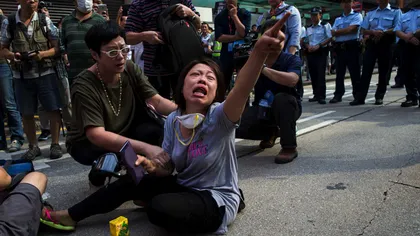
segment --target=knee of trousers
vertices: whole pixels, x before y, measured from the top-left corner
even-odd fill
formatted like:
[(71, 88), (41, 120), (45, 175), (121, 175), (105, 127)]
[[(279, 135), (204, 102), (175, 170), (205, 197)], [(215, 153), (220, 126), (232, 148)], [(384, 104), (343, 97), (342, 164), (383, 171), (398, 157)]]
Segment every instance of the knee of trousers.
[[(165, 203), (164, 204), (158, 195), (151, 200), (146, 212), (149, 220), (152, 224), (163, 227), (167, 226), (167, 224), (174, 223), (174, 221), (176, 221), (175, 217), (171, 216), (170, 213), (166, 208)], [(169, 199), (163, 199), (166, 201)]]
[(282, 109), (287, 108), (293, 108), (295, 107), (297, 102), (295, 97), (289, 94), (283, 93), (279, 93), (275, 95), (275, 96), (273, 104), (273, 109), (278, 109), (278, 108)]

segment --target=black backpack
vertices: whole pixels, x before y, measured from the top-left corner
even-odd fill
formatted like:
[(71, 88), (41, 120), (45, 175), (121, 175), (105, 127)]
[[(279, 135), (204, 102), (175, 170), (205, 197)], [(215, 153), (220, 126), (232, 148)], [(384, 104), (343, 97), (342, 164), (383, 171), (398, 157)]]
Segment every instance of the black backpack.
[(169, 7), (162, 11), (158, 18), (158, 31), (162, 33), (165, 44), (160, 46), (157, 51), (154, 63), (155, 69), (159, 72), (161, 66), (169, 72), (173, 74), (177, 74), (188, 64), (192, 61), (205, 56), (204, 50), (202, 46), (201, 41), (196, 28), (191, 20), (186, 18), (184, 19), (179, 18), (177, 15), (171, 14), (173, 11), (181, 1), (177, 0), (171, 0)]

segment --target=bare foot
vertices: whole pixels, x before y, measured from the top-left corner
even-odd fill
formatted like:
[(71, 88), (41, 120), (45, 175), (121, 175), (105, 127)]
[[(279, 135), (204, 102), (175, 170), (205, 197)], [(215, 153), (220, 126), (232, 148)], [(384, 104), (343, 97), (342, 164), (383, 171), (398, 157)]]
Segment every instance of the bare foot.
[[(64, 210), (60, 211), (50, 211), (50, 215), (52, 220), (55, 222), (57, 222), (65, 226), (75, 226), (76, 224), (76, 223), (69, 215), (67, 210)], [(45, 207), (42, 211), (42, 218), (45, 219), (49, 220), (49, 218), (47, 218), (45, 212)]]

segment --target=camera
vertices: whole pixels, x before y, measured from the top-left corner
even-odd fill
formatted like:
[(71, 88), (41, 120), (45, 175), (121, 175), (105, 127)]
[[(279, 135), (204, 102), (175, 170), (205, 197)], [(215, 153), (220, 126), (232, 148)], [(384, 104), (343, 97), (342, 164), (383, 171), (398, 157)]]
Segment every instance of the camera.
[(235, 44), (233, 48), (234, 60), (235, 68), (238, 69), (242, 68), (248, 59), (257, 40), (250, 36), (248, 36), (241, 40), (236, 43)]
[(38, 51), (34, 50), (35, 51), (24, 52), (20, 52), (20, 57), (18, 58), (20, 61), (21, 62), (17, 62), (17, 66), (19, 69), (19, 71), (29, 71), (33, 68), (33, 64), (34, 62), (30, 56), (29, 58), (29, 55), (34, 53), (38, 53)]

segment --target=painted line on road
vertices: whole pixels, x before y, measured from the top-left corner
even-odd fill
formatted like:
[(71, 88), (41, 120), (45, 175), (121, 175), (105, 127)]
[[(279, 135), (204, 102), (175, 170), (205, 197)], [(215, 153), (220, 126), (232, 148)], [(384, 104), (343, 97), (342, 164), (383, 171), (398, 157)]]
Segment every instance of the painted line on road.
[(296, 123), (298, 124), (314, 119), (324, 116), (331, 114), (337, 111), (329, 111), (315, 115), (307, 117), (303, 119), (299, 119)]
[(375, 100), (377, 98), (373, 97), (372, 98), (366, 99), (365, 102), (369, 102)]
[(309, 133), (311, 132), (325, 127), (338, 122), (338, 120), (329, 120), (322, 122), (318, 124), (299, 130), (298, 131), (296, 134), (298, 136)]
[(37, 171), (48, 168), (49, 168), (52, 167), (47, 164), (44, 163), (46, 162), (38, 162), (34, 161), (33, 163), (34, 167), (34, 170)]
[(235, 143), (237, 143), (243, 141), (245, 139), (239, 139), (235, 138)]
[(41, 170), (44, 169), (52, 167), (46, 163), (48, 163), (54, 162), (67, 159), (71, 157), (67, 152), (66, 154), (62, 155), (64, 156), (58, 159), (42, 159), (33, 161), (35, 171)]

